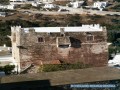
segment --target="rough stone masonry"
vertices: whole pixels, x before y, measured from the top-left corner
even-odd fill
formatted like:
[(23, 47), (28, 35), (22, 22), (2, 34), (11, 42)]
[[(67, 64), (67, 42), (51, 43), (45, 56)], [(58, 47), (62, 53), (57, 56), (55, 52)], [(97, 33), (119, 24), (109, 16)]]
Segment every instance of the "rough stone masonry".
[(106, 28), (99, 25), (100, 24), (96, 24), (94, 25), (84, 25), (77, 27), (37, 27), (21, 28), (21, 26), (15, 26), (11, 27), (11, 33), (12, 51), (12, 55), (16, 62), (17, 67), (19, 72), (24, 70), (32, 65), (37, 66), (38, 66), (48, 61), (49, 63), (53, 61), (58, 60), (61, 62), (59, 63), (69, 63), (73, 64), (74, 63), (81, 62), (85, 64), (89, 64), (95, 66), (104, 66), (107, 64), (108, 56), (107, 37), (107, 35)]

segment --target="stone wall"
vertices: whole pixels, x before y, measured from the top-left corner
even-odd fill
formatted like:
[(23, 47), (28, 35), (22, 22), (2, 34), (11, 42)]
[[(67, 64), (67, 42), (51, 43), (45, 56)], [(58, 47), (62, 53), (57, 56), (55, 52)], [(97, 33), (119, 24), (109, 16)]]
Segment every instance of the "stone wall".
[[(32, 64), (36, 65), (40, 65), (41, 63), (41, 61), (55, 60), (59, 60), (62, 62), (72, 63), (81, 62), (95, 66), (103, 66), (107, 64), (108, 56), (108, 50), (106, 38), (106, 31), (104, 30), (101, 32), (75, 32), (67, 32), (66, 31), (65, 36), (60, 34), (61, 33), (43, 33), (35, 32), (34, 28), (28, 31), (30, 32), (24, 33), (26, 32), (21, 32), (20, 43), (19, 47), (18, 47), (20, 51), (20, 59), (21, 69), (25, 69), (26, 68), (30, 65)], [(59, 40), (57, 42), (57, 38), (63, 38), (63, 40), (59, 43), (58, 44)], [(68, 41), (65, 37), (69, 37), (70, 43)], [(43, 42), (39, 42), (38, 38), (42, 38), (43, 39), (39, 39)], [(59, 44), (61, 45), (58, 45)]]

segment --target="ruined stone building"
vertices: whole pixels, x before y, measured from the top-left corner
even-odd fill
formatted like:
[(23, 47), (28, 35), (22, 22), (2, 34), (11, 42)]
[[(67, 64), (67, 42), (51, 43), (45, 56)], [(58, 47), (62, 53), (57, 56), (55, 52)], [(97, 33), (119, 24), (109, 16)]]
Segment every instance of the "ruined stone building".
[(38, 66), (42, 64), (51, 64), (52, 61), (55, 64), (54, 62), (59, 63), (74, 63), (81, 62), (85, 64), (89, 64), (95, 66), (103, 66), (107, 64), (108, 56), (107, 37), (106, 28), (101, 26), (97, 24), (95, 25), (84, 25), (77, 27), (35, 27), (25, 28), (21, 28), (21, 26), (15, 26), (11, 27), (11, 33), (12, 51), (12, 55), (15, 60), (16, 60), (16, 64), (18, 68), (18, 71), (22, 71), (31, 66), (31, 65)]

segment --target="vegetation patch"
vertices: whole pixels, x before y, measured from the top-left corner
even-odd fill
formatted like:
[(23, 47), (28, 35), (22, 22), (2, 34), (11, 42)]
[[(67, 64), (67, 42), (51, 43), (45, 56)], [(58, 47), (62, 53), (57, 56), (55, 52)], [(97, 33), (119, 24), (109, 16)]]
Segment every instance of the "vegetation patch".
[(111, 8), (112, 9), (119, 11), (120, 11), (120, 4), (117, 5)]
[(24, 9), (28, 9), (32, 8), (32, 5), (30, 4), (25, 4), (27, 5), (22, 5), (21, 8)]
[(59, 5), (66, 6), (66, 4), (67, 4), (71, 1), (54, 1), (53, 4)]
[(41, 65), (39, 71), (42, 72), (40, 71), (44, 72), (48, 72), (57, 71), (65, 70), (78, 69), (88, 68), (92, 66), (90, 65), (81, 63), (78, 63), (74, 64), (58, 64), (60, 65), (54, 64), (49, 64)]
[(0, 71), (4, 71), (6, 75), (8, 75), (12, 73), (12, 69), (13, 71), (15, 67), (15, 65), (5, 65), (7, 66), (2, 66), (0, 67)]
[(9, 4), (9, 0), (0, 0), (0, 4)]

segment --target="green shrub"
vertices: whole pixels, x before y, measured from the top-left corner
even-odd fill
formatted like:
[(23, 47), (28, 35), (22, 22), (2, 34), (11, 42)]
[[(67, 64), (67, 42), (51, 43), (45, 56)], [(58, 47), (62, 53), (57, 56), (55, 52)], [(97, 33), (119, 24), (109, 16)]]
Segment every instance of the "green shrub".
[(13, 71), (15, 67), (15, 65), (5, 65), (7, 66), (2, 66), (0, 67), (0, 71), (4, 71), (6, 75), (8, 75), (12, 73), (12, 69)]
[(0, 0), (0, 4), (9, 4), (9, 0)]
[(40, 66), (40, 71), (46, 72), (57, 71), (65, 70), (78, 69), (87, 68), (91, 66), (91, 65), (80, 63), (76, 63), (78, 64), (58, 64), (60, 65), (56, 64), (47, 64)]
[(21, 7), (23, 9), (29, 9), (33, 6), (31, 4), (27, 4)]
[(120, 11), (120, 4), (117, 5), (111, 8), (112, 9)]
[(120, 2), (120, 0), (116, 0), (114, 1)]
[(11, 74), (12, 70), (14, 70), (15, 66), (16, 65), (6, 65), (6, 67), (5, 65), (3, 69), (6, 74)]

